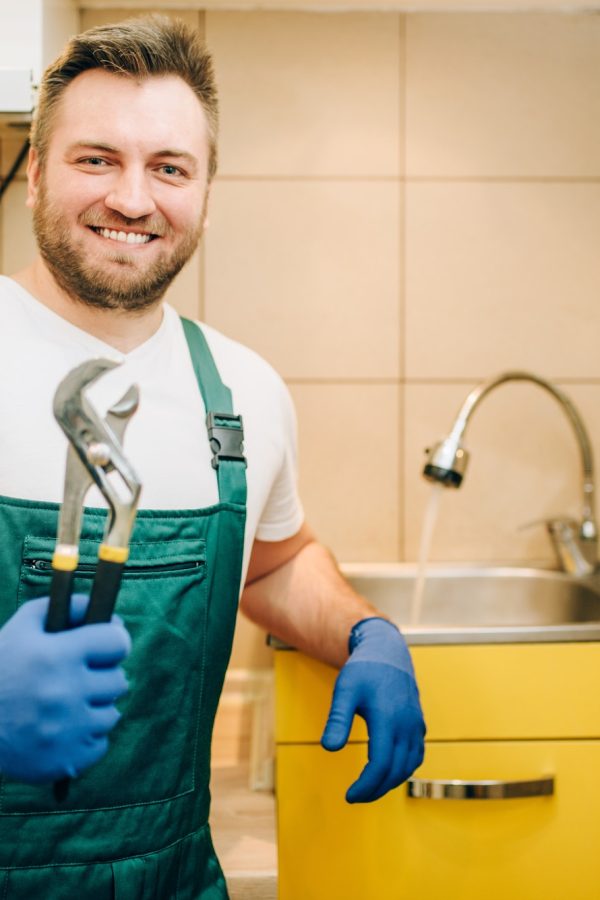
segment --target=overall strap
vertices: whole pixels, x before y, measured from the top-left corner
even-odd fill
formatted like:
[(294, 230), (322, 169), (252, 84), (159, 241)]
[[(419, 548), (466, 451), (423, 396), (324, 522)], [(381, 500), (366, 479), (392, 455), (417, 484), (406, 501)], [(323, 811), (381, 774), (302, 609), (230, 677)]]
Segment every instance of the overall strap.
[(197, 324), (188, 319), (181, 317), (183, 327), (197, 381), (207, 413), (206, 422), (209, 441), (213, 455), (212, 464), (217, 473), (219, 496), (221, 502), (229, 501), (245, 506), (247, 493), (245, 469), (246, 460), (243, 454), (243, 425), (241, 416), (234, 415), (231, 391), (222, 381), (203, 332)]

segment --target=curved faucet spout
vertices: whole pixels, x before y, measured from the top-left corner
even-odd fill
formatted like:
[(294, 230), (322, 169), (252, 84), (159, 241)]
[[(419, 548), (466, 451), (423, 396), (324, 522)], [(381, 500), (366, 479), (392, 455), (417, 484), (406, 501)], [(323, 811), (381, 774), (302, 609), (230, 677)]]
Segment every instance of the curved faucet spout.
[(512, 381), (527, 381), (538, 385), (550, 393), (558, 402), (566, 414), (574, 430), (580, 450), (583, 475), (583, 505), (579, 536), (582, 541), (597, 542), (598, 531), (594, 513), (595, 499), (594, 465), (591, 444), (583, 421), (575, 406), (565, 393), (550, 382), (534, 374), (524, 371), (516, 370), (503, 373), (478, 385), (469, 393), (457, 415), (449, 435), (427, 452), (427, 461), (423, 471), (425, 477), (448, 486), (459, 487), (462, 482), (468, 461), (468, 453), (462, 445), (462, 440), (469, 421), (474, 411), (486, 395), (501, 384)]

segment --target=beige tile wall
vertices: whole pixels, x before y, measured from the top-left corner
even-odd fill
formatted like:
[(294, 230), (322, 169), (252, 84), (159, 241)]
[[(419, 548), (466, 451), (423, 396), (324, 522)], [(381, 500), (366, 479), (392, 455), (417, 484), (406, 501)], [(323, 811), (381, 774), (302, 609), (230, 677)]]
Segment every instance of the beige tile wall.
[[(296, 402), (300, 423), (301, 485), (308, 515), (325, 541), (345, 560), (415, 559), (429, 487), (420, 477), (424, 448), (447, 430), (466, 393), (477, 382), (509, 368), (528, 369), (559, 382), (581, 406), (597, 448), (600, 430), (595, 400), (599, 399), (600, 271), (596, 249), (600, 225), (600, 18), (591, 15), (525, 14), (397, 15), (392, 13), (206, 13), (206, 36), (216, 55), (223, 110), (222, 155), (206, 249), (206, 319), (256, 347), (285, 374)], [(436, 559), (551, 560), (543, 528), (519, 530), (523, 522), (579, 510), (579, 455), (568, 425), (557, 404), (538, 387), (506, 386), (478, 412), (467, 437), (475, 455), (463, 490), (445, 495), (431, 553)]]
[[(468, 390), (479, 381), (508, 368), (528, 369), (558, 382), (581, 407), (597, 452), (600, 439), (600, 269), (596, 244), (600, 228), (600, 17), (587, 14), (448, 14), (241, 12), (185, 10), (181, 15), (202, 29), (214, 53), (222, 103), (221, 164), (211, 199), (210, 224), (205, 243), (174, 288), (171, 299), (185, 313), (198, 315), (260, 351), (287, 379), (299, 412), (301, 489), (309, 519), (341, 560), (414, 559), (430, 489), (420, 476), (424, 447), (445, 433)], [(444, 495), (432, 549), (434, 559), (550, 560), (550, 551), (542, 527), (519, 530), (525, 522), (579, 509), (579, 458), (566, 420), (552, 398), (528, 385), (510, 385), (488, 399), (467, 432), (473, 460), (463, 489)], [(33, 251), (22, 182), (11, 187), (3, 203), (2, 259), (5, 272), (25, 262)], [(233, 661), (241, 665), (268, 661), (259, 633), (245, 625), (240, 631)], [(83, 9), (84, 27), (126, 15), (124, 10)], [(3, 167), (18, 147), (15, 141), (3, 151)]]
[(206, 238), (206, 320), (258, 350), (289, 380), (374, 379), (398, 379), (401, 371), (399, 294), (400, 288), (399, 253), (400, 239), (398, 182), (353, 179), (348, 182), (333, 179), (233, 180), (224, 175), (214, 186), (209, 229)]

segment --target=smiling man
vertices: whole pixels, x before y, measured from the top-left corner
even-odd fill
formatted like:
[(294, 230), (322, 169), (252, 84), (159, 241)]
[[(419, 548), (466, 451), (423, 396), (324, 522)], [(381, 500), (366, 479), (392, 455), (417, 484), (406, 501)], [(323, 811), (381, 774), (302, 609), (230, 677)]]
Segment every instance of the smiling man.
[[(398, 629), (352, 591), (305, 522), (296, 489), (294, 413), (287, 390), (275, 372), (254, 353), (202, 324), (183, 320), (162, 299), (166, 289), (194, 251), (205, 227), (209, 188), (216, 170), (217, 101), (210, 58), (194, 33), (164, 17), (145, 17), (77, 35), (45, 74), (32, 135), (28, 197), (40, 253), (31, 266), (9, 278), (0, 276), (0, 368), (5, 389), (0, 400), (0, 755), (0, 886), (4, 900), (92, 898), (211, 900), (228, 897), (225, 882), (213, 850), (208, 823), (211, 731), (230, 652), (238, 604), (253, 621), (304, 651), (340, 669), (322, 744), (329, 751), (345, 746), (355, 713), (366, 719), (369, 735), (368, 762), (346, 795), (349, 802), (374, 801), (404, 781), (422, 761), (425, 728), (408, 648)], [(132, 540), (132, 565), (126, 572), (112, 623), (82, 625), (89, 587), (84, 566), (77, 572), (70, 630), (57, 634), (45, 633), (49, 584), (42, 564), (51, 557), (63, 482), (66, 442), (51, 414), (55, 387), (71, 368), (98, 355), (121, 363), (90, 390), (91, 400), (102, 414), (136, 381), (142, 401), (128, 431), (126, 449), (145, 486)], [(103, 498), (90, 492), (82, 529), (82, 554), (94, 556), (104, 528)], [(244, 443), (224, 453), (210, 440), (211, 414), (225, 420)], [(67, 800), (57, 801), (50, 783), (67, 775), (74, 778)]]
[[(54, 110), (51, 137), (35, 140), (29, 167), (29, 197), (40, 258), (16, 279), (33, 293), (43, 295), (45, 304), (72, 320), (74, 300), (78, 325), (88, 323), (84, 309), (144, 312), (145, 333), (152, 334), (163, 316), (158, 301), (196, 248), (204, 228), (209, 177), (209, 127), (195, 94), (181, 78), (171, 75), (135, 80), (100, 68), (84, 71), (65, 89), (58, 108)], [(135, 109), (135, 133), (132, 129), (132, 113)]]

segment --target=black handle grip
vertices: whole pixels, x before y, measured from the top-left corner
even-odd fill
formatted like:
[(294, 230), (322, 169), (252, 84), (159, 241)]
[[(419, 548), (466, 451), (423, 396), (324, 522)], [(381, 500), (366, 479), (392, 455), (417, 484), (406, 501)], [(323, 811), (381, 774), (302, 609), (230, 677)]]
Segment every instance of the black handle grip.
[[(45, 631), (54, 633), (66, 630), (70, 627), (70, 604), (74, 574), (72, 570), (53, 569), (52, 581), (50, 591), (50, 599), (45, 627)], [(68, 795), (70, 779), (64, 778), (54, 783), (53, 790), (55, 800), (60, 803), (64, 802)]]
[(50, 599), (45, 627), (46, 632), (58, 632), (66, 630), (70, 627), (70, 605), (74, 573), (72, 570), (53, 569), (52, 580), (50, 590)]
[(53, 787), (53, 791), (55, 800), (60, 803), (64, 802), (67, 798), (69, 790), (70, 780), (68, 777), (66, 777), (58, 781), (54, 782)]
[(109, 560), (99, 559), (97, 566), (90, 599), (84, 620), (85, 624), (92, 624), (110, 621), (114, 608), (119, 590), (120, 584), (125, 563)]
[[(96, 570), (90, 598), (84, 620), (84, 624), (92, 624), (110, 621), (116, 601), (124, 567), (124, 563), (99, 559)], [(74, 572), (68, 571), (54, 570), (51, 588), (49, 609), (46, 624), (46, 631), (56, 632), (68, 629), (70, 622), (70, 602)], [(57, 802), (64, 802), (68, 797), (70, 778), (63, 778), (53, 784), (53, 793)]]

